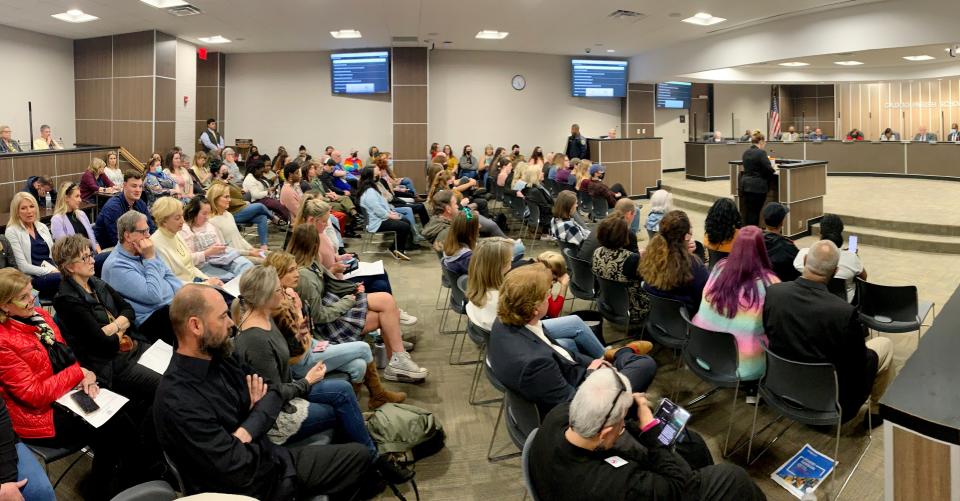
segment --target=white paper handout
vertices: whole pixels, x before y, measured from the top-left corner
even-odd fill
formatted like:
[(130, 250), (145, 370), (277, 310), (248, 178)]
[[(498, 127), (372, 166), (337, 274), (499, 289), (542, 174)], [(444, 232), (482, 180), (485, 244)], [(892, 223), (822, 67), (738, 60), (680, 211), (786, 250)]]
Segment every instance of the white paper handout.
[(222, 289), (234, 297), (239, 297), (240, 293), (240, 279), (242, 275), (236, 277), (223, 285)]
[(72, 394), (82, 390), (74, 390), (67, 393), (58, 399), (57, 402), (66, 407), (86, 421), (94, 427), (98, 428), (108, 421), (119, 409), (130, 400), (123, 396), (106, 389), (101, 388), (94, 400), (100, 408), (92, 413), (86, 414), (71, 397)]
[(157, 340), (151, 347), (144, 352), (138, 361), (138, 363), (162, 375), (164, 374), (171, 360), (174, 348), (161, 340)]
[(350, 279), (356, 277), (360, 277), (380, 275), (384, 274), (384, 267), (382, 259), (372, 263), (366, 262), (358, 262), (358, 268), (352, 272), (344, 275), (344, 279)]

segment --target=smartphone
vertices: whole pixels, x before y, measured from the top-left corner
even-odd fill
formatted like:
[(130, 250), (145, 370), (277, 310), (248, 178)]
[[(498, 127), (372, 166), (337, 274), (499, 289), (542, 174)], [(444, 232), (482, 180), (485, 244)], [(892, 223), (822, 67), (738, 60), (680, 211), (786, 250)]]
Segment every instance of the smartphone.
[(324, 340), (322, 341), (318, 341), (314, 346), (312, 350), (315, 353), (323, 352), (327, 349), (329, 345), (329, 341)]
[(665, 397), (661, 401), (654, 415), (662, 424), (661, 432), (657, 439), (665, 446), (671, 446), (675, 444), (682, 433), (691, 415), (688, 411)]
[(352, 258), (344, 262), (346, 268), (344, 273), (350, 273), (356, 270), (359, 266), (359, 262), (357, 258)]
[(99, 405), (88, 395), (84, 391), (80, 390), (75, 392), (71, 395), (71, 399), (78, 405), (85, 414), (89, 414), (99, 409)]
[(855, 235), (850, 235), (849, 238), (848, 244), (848, 248), (849, 252), (854, 253), (856, 253), (858, 248), (858, 237)]

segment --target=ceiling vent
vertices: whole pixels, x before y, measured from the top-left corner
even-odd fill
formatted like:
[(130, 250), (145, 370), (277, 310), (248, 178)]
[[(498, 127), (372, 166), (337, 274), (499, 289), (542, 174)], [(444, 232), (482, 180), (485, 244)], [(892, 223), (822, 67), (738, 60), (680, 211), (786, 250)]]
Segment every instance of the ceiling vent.
[(184, 5), (173, 7), (166, 9), (169, 14), (179, 17), (184, 17), (189, 16), (198, 15), (202, 13), (202, 11), (196, 7), (192, 5), (188, 4)]
[(392, 44), (401, 44), (418, 43), (420, 39), (416, 36), (392, 36)]
[(644, 14), (634, 11), (619, 9), (614, 11), (608, 15), (609, 18), (618, 19), (627, 19), (638, 20), (646, 16)]

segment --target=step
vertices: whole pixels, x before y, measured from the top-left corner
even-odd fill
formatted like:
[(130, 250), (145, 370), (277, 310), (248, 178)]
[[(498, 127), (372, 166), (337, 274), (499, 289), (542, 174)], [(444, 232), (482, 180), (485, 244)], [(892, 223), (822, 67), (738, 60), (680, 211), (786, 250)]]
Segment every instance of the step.
[(722, 196), (730, 197), (730, 195), (726, 193), (718, 195), (696, 191), (691, 189), (681, 188), (671, 185), (662, 185), (661, 188), (671, 192), (676, 197), (678, 196), (707, 202), (712, 205), (713, 202), (718, 198)]
[(960, 226), (913, 222), (911, 221), (896, 221), (879, 219), (860, 216), (838, 214), (842, 220), (846, 231), (846, 227), (850, 226), (902, 233), (913, 233), (917, 234), (937, 236), (960, 237)]
[[(846, 216), (840, 216), (845, 220), (844, 234), (849, 235), (857, 235), (859, 243), (883, 248), (926, 252), (942, 254), (960, 254), (960, 237), (955, 236), (935, 235), (923, 233), (881, 229), (870, 227), (846, 224)], [(811, 225), (812, 235), (819, 235), (819, 223)]]
[(703, 213), (707, 213), (711, 207), (713, 202), (712, 201), (708, 203), (698, 199), (693, 199), (684, 197), (674, 196), (673, 200), (673, 204), (675, 208)]

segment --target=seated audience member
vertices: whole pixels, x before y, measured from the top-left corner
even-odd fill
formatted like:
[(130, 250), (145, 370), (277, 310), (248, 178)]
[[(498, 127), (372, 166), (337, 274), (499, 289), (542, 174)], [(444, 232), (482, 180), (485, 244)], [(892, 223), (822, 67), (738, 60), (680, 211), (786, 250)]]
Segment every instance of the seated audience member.
[(739, 137), (739, 142), (750, 142), (752, 137), (753, 132), (749, 129), (747, 129), (743, 135)]
[(809, 125), (805, 125), (803, 128), (802, 136), (803, 140), (808, 140), (812, 133), (811, 128)]
[(103, 160), (99, 158), (94, 158), (81, 176), (79, 187), (81, 200), (95, 204), (96, 193), (116, 193), (118, 189), (104, 171), (106, 166)]
[(236, 162), (237, 158), (237, 154), (233, 149), (228, 147), (223, 149), (222, 154), (223, 162), (222, 160), (221, 168), (226, 168), (228, 175), (226, 181), (238, 186), (242, 186), (244, 177), (241, 172)]
[(190, 172), (185, 163), (182, 152), (176, 149), (171, 149), (166, 155), (164, 161), (164, 173), (176, 182), (177, 188), (183, 199), (191, 199), (194, 195), (194, 181)]
[(949, 132), (947, 136), (946, 140), (952, 142), (960, 142), (960, 127), (957, 123), (953, 123)]
[(12, 139), (12, 132), (10, 127), (6, 125), (0, 125), (0, 153), (6, 153), (23, 152), (18, 142)]
[(526, 162), (530, 167), (539, 171), (542, 171), (547, 163), (548, 163), (544, 156), (541, 146), (535, 146), (529, 158)]
[[(867, 281), (867, 271), (858, 255), (842, 248), (844, 241), (843, 235), (844, 225), (840, 217), (834, 214), (825, 214), (820, 221), (820, 239), (832, 241), (839, 250), (839, 262), (837, 271), (832, 277), (845, 280), (848, 302), (853, 302), (856, 292), (856, 277)], [(804, 262), (808, 249), (800, 249), (792, 264), (797, 271), (802, 272), (804, 268)]]
[(94, 262), (90, 249), (90, 242), (81, 235), (71, 235), (57, 241), (53, 248), (53, 256), (64, 276), (54, 302), (54, 307), (61, 319), (62, 334), (82, 365), (95, 373), (98, 381), (106, 387), (129, 398), (139, 400), (142, 405), (152, 405), (155, 391), (162, 375), (137, 362), (151, 344), (137, 332), (133, 307), (107, 283), (94, 276)]
[(345, 342), (361, 340), (369, 332), (379, 329), (390, 361), (384, 373), (384, 378), (391, 381), (412, 382), (422, 382), (429, 372), (415, 363), (406, 350), (402, 341), (400, 325), (400, 311), (391, 295), (384, 293), (365, 293), (364, 285), (338, 279), (319, 263), (320, 236), (314, 225), (302, 224), (295, 227), (288, 250), (295, 258), (299, 267), (299, 281), (296, 290), (309, 312), (309, 319), (314, 325), (314, 336), (335, 344)]
[(393, 169), (393, 161), (391, 152), (381, 152), (378, 158), (386, 160), (386, 167), (381, 169), (381, 177), (387, 181), (392, 189), (403, 196), (416, 197), (417, 195), (412, 179), (408, 177), (403, 177), (396, 174)]
[(640, 257), (635, 246), (630, 248), (629, 231), (626, 221), (622, 218), (613, 215), (603, 220), (598, 226), (596, 233), (600, 246), (595, 249), (592, 259), (592, 273), (597, 277), (616, 282), (625, 283), (629, 294), (629, 301), (630, 309), (629, 313), (631, 326), (639, 327), (646, 318), (649, 311), (649, 302), (641, 287), (642, 278), (638, 272)]
[[(557, 164), (557, 170), (554, 179), (557, 184), (564, 189), (575, 183), (575, 177), (573, 173), (573, 163), (567, 159), (565, 155), (558, 153), (555, 157), (555, 164)], [(561, 160), (558, 162), (557, 157)]]
[(280, 191), (279, 201), (285, 207), (288, 213), (291, 217), (299, 211), (303, 196), (303, 191), (300, 184), (301, 180), (301, 170), (296, 163), (291, 163), (284, 167), (284, 181)]
[[(738, 209), (731, 199), (722, 197), (715, 200), (708, 212), (705, 221), (704, 246), (708, 249), (725, 255), (730, 253), (742, 223)], [(710, 263), (712, 267), (716, 263)]]
[(170, 270), (158, 255), (149, 234), (146, 216), (136, 211), (131, 210), (121, 216), (116, 223), (119, 242), (105, 262), (102, 274), (103, 281), (107, 283), (132, 305), (136, 314), (136, 328), (150, 343), (160, 339), (173, 346), (174, 341), (170, 324), (169, 311), (170, 301), (183, 284)]
[(18, 192), (12, 197), (10, 208), (10, 217), (6, 225), (5, 234), (15, 259), (17, 268), (22, 272), (30, 276), (33, 286), (39, 293), (42, 298), (52, 299), (59, 287), (61, 277), (58, 269), (52, 262), (50, 253), (54, 242), (49, 228), (39, 220), (38, 209), (36, 199), (27, 192)]
[(715, 265), (705, 286), (700, 307), (692, 322), (702, 328), (716, 332), (732, 333), (736, 340), (739, 360), (738, 375), (742, 381), (755, 381), (764, 374), (765, 360), (761, 345), (767, 339), (764, 333), (762, 316), (766, 290), (772, 285), (780, 282), (773, 271), (764, 245), (762, 231), (753, 225), (742, 229), (732, 248), (730, 255)]
[(444, 170), (437, 173), (433, 178), (428, 196), (440, 190), (450, 190), (454, 191), (462, 198), (469, 199), (469, 203), (482, 212), (486, 212), (486, 200), (479, 198), (472, 198), (477, 187), (477, 181), (466, 177), (460, 178), (455, 178), (452, 173)]
[(916, 141), (924, 141), (922, 142), (937, 141), (937, 136), (935, 133), (929, 132), (926, 126), (920, 126), (918, 129), (918, 133), (914, 136), (913, 140)]
[(504, 155), (499, 157), (494, 165), (497, 172), (495, 179), (496, 185), (504, 188), (508, 187), (508, 180), (511, 176), (513, 169), (513, 164), (508, 156)]
[[(533, 491), (539, 499), (570, 499), (585, 500), (636, 499), (722, 501), (761, 501), (767, 498), (742, 467), (727, 463), (714, 464), (709, 450), (700, 435), (687, 428), (683, 442), (675, 447), (663, 446), (659, 439), (663, 425), (653, 414), (646, 396), (635, 388), (627, 377), (610, 368), (601, 368), (590, 372), (570, 403), (559, 404), (545, 416), (530, 449), (530, 479)], [(621, 459), (623, 464), (611, 467), (609, 458)], [(633, 408), (637, 408), (636, 415), (630, 415)]]
[(861, 131), (857, 128), (853, 128), (852, 130), (848, 132), (845, 138), (846, 141), (863, 141), (864, 137)]
[(774, 272), (782, 282), (793, 280), (800, 276), (800, 272), (794, 268), (794, 261), (799, 251), (795, 243), (781, 234), (789, 208), (776, 202), (770, 202), (764, 209), (761, 216), (765, 228), (764, 235), (764, 242), (771, 265)]
[[(835, 365), (839, 387), (839, 401), (845, 422), (854, 418), (869, 394), (871, 400), (870, 414), (878, 414), (879, 401), (892, 377), (892, 342), (883, 336), (864, 341), (865, 332), (855, 308), (829, 292), (826, 285), (838, 270), (841, 253), (831, 240), (822, 240), (813, 244), (804, 255), (803, 275), (794, 281), (773, 285), (767, 289), (763, 310), (764, 328), (769, 339), (771, 351), (779, 356), (800, 362), (826, 362)], [(883, 422), (877, 415), (872, 421), (875, 426)]]
[[(546, 179), (556, 182), (557, 174), (562, 170), (564, 170), (567, 164), (567, 159), (565, 155), (561, 153), (554, 153), (547, 172)], [(566, 178), (564, 178), (565, 182)]]
[(70, 447), (81, 442), (96, 450), (89, 478), (84, 483), (88, 491), (80, 494), (84, 499), (107, 499), (127, 487), (149, 479), (159, 452), (142, 442), (136, 426), (125, 408), (121, 408), (100, 427), (93, 427), (80, 417), (54, 402), (76, 388), (95, 398), (99, 390), (96, 374), (79, 364), (73, 352), (65, 342), (55, 322), (45, 310), (35, 306), (30, 278), (16, 270), (5, 268), (0, 271), (0, 395), (6, 404), (14, 432), (29, 445), (57, 448)]
[(780, 140), (784, 142), (794, 142), (800, 140), (800, 135), (796, 132), (796, 128), (792, 125), (788, 127), (787, 131), (782, 134)]
[[(222, 246), (212, 246), (203, 251), (192, 252), (179, 234), (184, 225), (183, 206), (179, 200), (168, 197), (159, 200), (153, 205), (151, 212), (158, 225), (157, 229), (151, 236), (156, 252), (174, 275), (184, 283), (197, 282), (203, 282), (216, 286), (222, 286), (223, 282), (218, 278), (208, 276), (196, 266), (206, 263), (207, 259), (222, 254), (226, 248)], [(230, 276), (229, 280), (234, 275), (225, 273)]]
[(277, 192), (275, 187), (271, 186), (264, 176), (265, 166), (260, 162), (251, 162), (246, 165), (246, 176), (244, 177), (242, 186), (244, 191), (250, 195), (250, 201), (261, 204), (278, 216), (284, 221), (290, 221), (291, 214), (283, 204), (275, 196)]
[(330, 158), (334, 163), (334, 177), (342, 177), (350, 186), (355, 187), (357, 186), (359, 176), (355, 173), (346, 170), (343, 165), (343, 160), (342, 153), (337, 150), (333, 150), (330, 154)]
[(525, 199), (537, 205), (540, 210), (540, 227), (544, 232), (548, 231), (550, 224), (550, 217), (554, 204), (554, 198), (546, 188), (542, 184), (543, 175), (542, 171), (531, 166), (524, 174), (524, 180), (526, 185), (521, 191)]
[(882, 142), (895, 141), (899, 141), (899, 137), (892, 129), (888, 127), (889, 128), (885, 128), (879, 139)]
[(462, 154), (457, 164), (458, 168), (456, 172), (457, 177), (468, 177), (473, 179), (477, 179), (478, 167), (478, 163), (477, 159), (473, 154), (472, 146), (466, 144), (463, 149)]
[(576, 159), (571, 159), (571, 164), (576, 166), (572, 168), (570, 183), (572, 184), (575, 191), (581, 191), (586, 192), (586, 188), (589, 183), (584, 183), (590, 179), (589, 169), (591, 168), (592, 164), (589, 159), (584, 159), (580, 160)]
[(551, 228), (550, 235), (558, 241), (562, 247), (571, 246), (577, 250), (592, 232), (577, 220), (577, 198), (574, 192), (565, 190), (559, 193), (552, 210)]
[(353, 188), (346, 178), (346, 172), (341, 169), (337, 171), (338, 163), (331, 158), (326, 160), (323, 164), (323, 171), (319, 174), (321, 180), (328, 190), (334, 192), (339, 195), (349, 195)]
[(285, 404), (281, 389), (268, 385), (234, 354), (230, 329), (234, 325), (222, 296), (214, 288), (190, 284), (177, 294), (171, 308), (171, 322), (176, 330), (178, 348), (158, 389), (154, 409), (159, 442), (179, 471), (185, 485), (186, 494), (213, 492), (245, 495), (264, 500), (292, 500), (320, 494), (348, 498), (354, 496), (365, 498), (375, 494), (382, 487), (374, 471), (374, 459), (368, 447), (358, 443), (330, 445), (310, 445), (294, 448), (281, 447), (270, 440), (270, 435)]
[(367, 167), (362, 170), (360, 186), (358, 190), (358, 196), (361, 206), (365, 212), (367, 219), (366, 231), (371, 233), (388, 232), (395, 232), (395, 237), (392, 242), (390, 250), (397, 259), (407, 261), (411, 259), (405, 253), (416, 229), (396, 211), (392, 209), (375, 185), (374, 168)]
[(258, 239), (261, 250), (266, 250), (268, 246), (268, 223), (274, 217), (266, 207), (258, 203), (247, 203), (240, 209), (236, 211), (230, 210), (231, 202), (230, 184), (215, 181), (207, 191), (207, 198), (211, 203), (211, 211), (213, 215), (210, 219), (211, 224), (218, 228), (226, 239), (229, 246), (244, 252), (253, 246), (240, 234), (237, 224), (253, 224), (257, 226)]
[(653, 238), (654, 234), (659, 233), (659, 225), (661, 220), (665, 214), (673, 209), (673, 198), (670, 192), (661, 189), (656, 191), (651, 195), (650, 202), (651, 207), (645, 224), (645, 228), (649, 238)]
[[(395, 192), (387, 181), (381, 175), (386, 171), (387, 163), (386, 159), (381, 158), (375, 161), (373, 168), (374, 172), (375, 186), (388, 203), (408, 221), (412, 227), (416, 228), (416, 220), (414, 214), (419, 218), (421, 225), (426, 225), (430, 220), (427, 210), (423, 204), (418, 202), (413, 198), (401, 193)], [(418, 233), (414, 239), (422, 240)]]
[[(501, 286), (497, 308), (498, 320), (493, 323), (487, 351), (490, 366), (497, 378), (507, 387), (525, 399), (536, 404), (543, 415), (556, 405), (570, 401), (589, 370), (597, 368), (608, 362), (601, 358), (592, 359), (576, 351), (567, 350), (553, 341), (548, 328), (540, 321), (548, 309), (548, 298), (551, 280), (549, 272), (540, 262), (516, 268), (507, 274)], [(624, 373), (635, 389), (644, 390), (651, 384), (656, 371), (656, 364), (651, 357), (638, 355), (630, 347), (622, 347), (609, 357), (612, 364)], [(581, 332), (589, 332), (589, 328), (577, 317), (565, 317), (581, 324), (578, 328)]]
[(118, 191), (123, 183), (124, 172), (120, 169), (117, 152), (109, 151), (102, 160), (105, 162), (105, 167), (103, 168), (103, 172), (116, 188)]
[(479, 237), (479, 224), (470, 208), (464, 208), (454, 218), (442, 247), (441, 265), (449, 271), (459, 276), (467, 273), (473, 251)]
[[(350, 155), (342, 161), (343, 168), (349, 173), (356, 176), (360, 169), (364, 168), (363, 161), (359, 157), (359, 151), (355, 148), (350, 148)], [(304, 155), (306, 152), (304, 149)]]
[(45, 198), (48, 193), (51, 197), (51, 201), (49, 207), (43, 206), (47, 209), (51, 209), (55, 206), (57, 193), (51, 181), (47, 177), (41, 176), (29, 176), (25, 182), (24, 187), (21, 191), (31, 194), (40, 204), (46, 204)]
[(54, 242), (69, 235), (78, 234), (87, 238), (97, 264), (97, 269), (101, 269), (108, 253), (103, 253), (101, 248), (96, 239), (93, 229), (85, 212), (80, 210), (81, 200), (80, 190), (77, 184), (70, 182), (62, 184), (51, 222), (51, 231)]
[(96, 241), (104, 248), (110, 248), (117, 245), (118, 239), (116, 223), (119, 217), (128, 211), (134, 210), (145, 215), (150, 233), (156, 229), (146, 203), (141, 198), (143, 190), (143, 174), (133, 169), (128, 169), (124, 174), (124, 179), (121, 192), (109, 199), (99, 211), (96, 220)]
[(227, 281), (240, 275), (253, 264), (251, 259), (261, 259), (260, 249), (251, 248), (244, 251), (229, 247), (225, 238), (222, 234), (210, 221), (211, 210), (209, 201), (202, 195), (197, 195), (187, 204), (183, 211), (184, 223), (178, 234), (187, 247), (187, 251), (194, 254), (199, 253), (203, 254), (204, 258), (197, 266), (204, 274)]
[(40, 464), (31, 449), (19, 439), (14, 431), (10, 416), (3, 399), (0, 399), (0, 465), (0, 499), (7, 499), (17, 501), (28, 500), (35, 501), (56, 501), (56, 495), (45, 470)]
[(208, 157), (206, 153), (199, 151), (194, 154), (193, 162), (190, 168), (191, 177), (204, 189), (208, 189), (213, 179), (213, 174), (207, 166)]
[[(809, 140), (819, 142), (822, 141), (829, 140), (829, 136), (825, 135), (822, 130), (822, 129), (818, 127), (814, 130), (813, 134), (810, 135)], [(750, 140), (748, 137), (748, 141)]]
[[(552, 281), (550, 295), (548, 298), (549, 306), (545, 320), (560, 317), (562, 312), (569, 286), (569, 282), (570, 278), (568, 273), (566, 260), (561, 253), (554, 251), (544, 251), (531, 261), (543, 264), (551, 273)], [(557, 286), (557, 295), (553, 296), (554, 286)]]
[[(621, 218), (630, 225), (638, 220), (638, 212), (636, 204), (632, 201), (626, 198), (618, 201), (607, 218)], [(580, 247), (578, 257), (579, 258), (589, 262), (593, 260), (594, 252), (600, 245), (597, 232), (593, 230)], [(632, 231), (628, 231), (627, 237), (629, 241), (625, 248), (632, 252), (639, 252), (639, 246), (636, 232)]]
[(61, 143), (53, 138), (52, 131), (49, 125), (43, 124), (40, 128), (40, 136), (33, 140), (33, 150), (61, 150), (65, 148)]
[(304, 440), (321, 431), (335, 427), (346, 441), (363, 444), (375, 456), (376, 448), (367, 431), (356, 398), (349, 383), (340, 379), (325, 380), (327, 368), (322, 361), (317, 361), (302, 378), (293, 379), (288, 364), (291, 354), (286, 340), (272, 319), (272, 311), (280, 306), (285, 296), (276, 272), (272, 267), (256, 266), (241, 277), (239, 300), (232, 302), (231, 316), (238, 329), (234, 342), (238, 357), (251, 367), (267, 386), (279, 390), (285, 404), (268, 436), (273, 443), (280, 445)]
[(155, 157), (147, 162), (147, 171), (144, 180), (144, 186), (153, 195), (155, 199), (166, 196), (172, 196), (182, 200), (183, 196), (175, 179), (163, 171), (162, 163), (161, 159)]
[(587, 192), (591, 197), (598, 198), (605, 198), (612, 208), (621, 197), (626, 197), (627, 194), (623, 187), (618, 183), (608, 188), (603, 182), (605, 174), (605, 168), (600, 164), (593, 164), (589, 170), (590, 181), (587, 185)]
[(660, 224), (660, 231), (649, 243), (641, 259), (639, 271), (644, 281), (643, 287), (647, 293), (684, 303), (689, 313), (695, 314), (700, 304), (704, 287), (709, 276), (709, 272), (700, 259), (693, 254), (695, 242), (692, 236), (692, 227), (685, 211), (674, 210), (666, 214)]
[[(463, 197), (460, 193), (448, 187), (437, 185), (432, 186), (428, 193), (427, 203), (432, 211), (433, 216), (420, 233), (431, 245), (436, 243), (437, 238), (445, 239), (445, 231), (461, 206), (467, 206), (477, 210), (476, 204), (471, 204), (471, 200)], [(478, 209), (475, 214), (479, 222), (482, 237), (497, 236), (505, 236), (502, 229), (491, 219), (482, 215)]]

